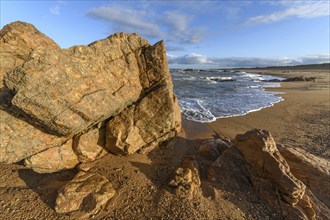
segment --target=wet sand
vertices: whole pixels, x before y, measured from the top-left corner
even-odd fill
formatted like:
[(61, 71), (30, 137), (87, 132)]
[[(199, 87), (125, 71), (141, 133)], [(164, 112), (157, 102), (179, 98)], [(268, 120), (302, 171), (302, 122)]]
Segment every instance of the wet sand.
[[(317, 77), (316, 82), (282, 82), (280, 88), (268, 88), (272, 91), (284, 92), (286, 93), (281, 95), (285, 100), (276, 104), (272, 107), (266, 108), (256, 112), (252, 112), (246, 115), (236, 117), (219, 119), (214, 122), (209, 124), (213, 131), (234, 138), (236, 134), (243, 133), (254, 128), (259, 128), (268, 130), (274, 137), (277, 142), (297, 147), (301, 147), (315, 154), (326, 158), (330, 158), (330, 101), (329, 70), (309, 70), (299, 71), (273, 70), (263, 70), (259, 69), (254, 71), (278, 76), (289, 77), (303, 76), (308, 77)], [(252, 72), (251, 70), (241, 70)]]

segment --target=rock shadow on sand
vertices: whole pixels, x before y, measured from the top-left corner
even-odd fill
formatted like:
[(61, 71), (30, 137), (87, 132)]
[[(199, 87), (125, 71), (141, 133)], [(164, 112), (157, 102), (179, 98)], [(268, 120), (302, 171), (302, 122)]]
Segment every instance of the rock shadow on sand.
[(69, 180), (73, 179), (77, 172), (77, 169), (67, 170), (49, 174), (43, 174), (37, 173), (32, 170), (28, 169), (19, 169), (18, 172), (21, 179), (25, 182), (26, 186), (38, 194), (42, 201), (53, 210), (55, 209), (55, 202), (58, 190), (65, 185), (66, 185)]

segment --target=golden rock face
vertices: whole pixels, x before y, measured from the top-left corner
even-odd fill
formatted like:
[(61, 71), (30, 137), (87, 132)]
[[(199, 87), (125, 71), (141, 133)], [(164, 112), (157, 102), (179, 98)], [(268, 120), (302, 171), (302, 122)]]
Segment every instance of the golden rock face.
[(241, 135), (237, 135), (234, 141), (237, 148), (243, 156), (251, 168), (251, 173), (258, 178), (262, 178), (270, 180), (278, 189), (280, 193), (286, 196), (286, 199), (289, 204), (293, 205), (297, 204), (304, 194), (306, 186), (290, 172), (290, 168), (288, 164), (284, 158), (279, 152), (276, 146), (274, 139), (268, 131), (255, 129), (245, 133)]
[(60, 189), (59, 194), (56, 200), (55, 210), (59, 213), (65, 213), (75, 211), (84, 211), (88, 213), (95, 213), (110, 199), (115, 195), (115, 191), (111, 183), (103, 176), (99, 174), (87, 173), (81, 171), (76, 175), (74, 179), (70, 181), (67, 185)]
[(139, 79), (140, 71), (134, 54), (142, 47), (146, 46), (146, 42), (136, 35), (118, 34), (101, 41), (93, 43), (89, 46), (75, 46), (68, 49), (58, 50), (51, 50), (42, 48), (38, 48), (30, 54), (30, 59), (12, 73), (5, 76), (5, 83), (8, 88), (17, 91), (11, 103), (19, 108), (31, 117), (36, 118), (48, 129), (60, 135), (68, 135), (81, 132), (87, 128), (118, 113), (128, 105), (132, 104), (139, 98), (142, 91), (142, 87)]
[[(142, 149), (154, 147), (172, 137), (181, 129), (181, 114), (176, 97), (173, 92), (173, 87), (168, 67), (164, 42), (161, 41), (152, 46), (147, 41), (136, 34), (117, 33), (105, 39), (94, 42), (86, 46), (76, 46), (66, 49), (62, 49), (33, 26), (23, 22), (14, 22), (4, 27), (1, 31), (0, 39), (2, 52), (1, 57), (4, 61), (1, 66), (6, 68), (1, 76), (5, 73), (4, 80), (5, 85), (0, 94), (3, 98), (1, 102), (0, 141), (0, 162), (11, 163), (25, 159), (25, 163), (37, 172), (53, 172), (74, 167), (80, 162), (90, 162), (104, 156), (109, 150), (115, 153), (130, 154)], [(16, 59), (15, 66), (11, 64), (12, 59)], [(103, 123), (102, 128), (96, 125)]]
[(29, 54), (37, 47), (45, 48), (55, 50), (60, 50), (60, 46), (59, 46), (51, 39), (42, 33), (38, 30), (31, 24), (23, 22), (17, 21), (4, 26), (0, 31), (0, 58), (1, 62), (0, 69), (0, 88), (3, 87), (3, 80), (5, 73), (12, 70), (23, 63), (29, 58)]

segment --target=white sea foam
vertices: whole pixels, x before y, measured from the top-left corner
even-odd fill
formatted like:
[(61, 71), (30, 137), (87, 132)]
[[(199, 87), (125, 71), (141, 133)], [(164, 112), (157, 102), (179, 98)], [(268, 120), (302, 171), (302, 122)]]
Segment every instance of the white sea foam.
[(281, 83), (273, 82), (265, 82), (262, 80), (277, 79), (281, 79), (273, 76), (250, 73), (234, 72), (215, 72), (217, 71), (197, 73), (191, 71), (188, 73), (176, 72), (172, 72), (172, 77), (174, 85), (174, 90), (179, 100), (179, 104), (181, 108), (183, 118), (194, 121), (201, 122), (210, 122), (220, 118), (231, 117), (248, 114), (250, 112), (257, 111), (264, 108), (269, 107), (283, 100), (278, 94), (283, 94), (278, 92), (265, 91), (265, 88), (272, 87), (279, 87)]
[(201, 104), (201, 100), (194, 98), (185, 98), (180, 100), (179, 101), (179, 105), (181, 106), (181, 110), (183, 117), (189, 120), (195, 121), (198, 122), (208, 122), (215, 121), (216, 119), (216, 117), (207, 109)]
[(201, 79), (211, 80), (216, 81), (220, 81), (231, 80), (234, 78), (230, 77), (201, 77)]

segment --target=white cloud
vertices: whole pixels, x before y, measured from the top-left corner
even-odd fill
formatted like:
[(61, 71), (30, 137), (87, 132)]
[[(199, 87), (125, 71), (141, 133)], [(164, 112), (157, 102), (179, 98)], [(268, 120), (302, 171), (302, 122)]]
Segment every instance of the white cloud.
[(319, 55), (313, 55), (301, 57), (297, 58), (299, 59), (301, 63), (305, 64), (322, 63), (330, 63), (330, 54), (323, 54)]
[(213, 61), (212, 61), (208, 58), (207, 57), (200, 54), (195, 53), (191, 53), (183, 56), (179, 56), (167, 55), (168, 56), (168, 60), (169, 64), (213, 64)]
[(304, 18), (309, 18), (323, 16), (329, 16), (330, 14), (330, 10), (329, 1), (281, 1), (277, 3), (285, 7), (285, 9), (271, 14), (265, 15), (256, 16), (249, 19), (245, 22), (245, 25), (253, 25), (261, 23), (270, 23), (275, 22), (286, 19), (291, 17)]
[(56, 4), (57, 5), (55, 5), (51, 8), (49, 9), (52, 14), (56, 15), (60, 15), (60, 11), (62, 6), (66, 4), (66, 2), (64, 1), (57, 1)]
[(178, 43), (198, 43), (204, 38), (205, 30), (200, 27), (191, 27), (191, 21), (193, 20), (193, 16), (182, 13), (184, 12), (170, 10), (159, 13), (155, 13), (149, 8), (148, 4), (143, 5), (143, 10), (140, 8), (134, 8), (129, 5), (111, 5), (94, 8), (89, 11), (88, 15), (108, 22), (111, 26), (111, 31), (116, 32), (134, 32), (152, 38), (165, 38), (165, 40)]
[(170, 65), (202, 65), (207, 66), (211, 68), (224, 68), (247, 67), (258, 67), (275, 66), (298, 65), (309, 64), (330, 63), (330, 54), (325, 54), (306, 56), (293, 58), (283, 57), (266, 58), (252, 57), (240, 57), (218, 58), (210, 58), (200, 54), (192, 53), (182, 56), (178, 56), (168, 55), (168, 61)]
[(160, 29), (154, 22), (148, 21), (146, 11), (136, 10), (124, 7), (118, 6), (104, 6), (92, 9), (89, 11), (89, 15), (103, 20), (110, 21), (114, 24), (113, 28), (115, 31), (134, 32), (141, 34), (146, 34), (152, 37), (163, 37), (163, 34)]

